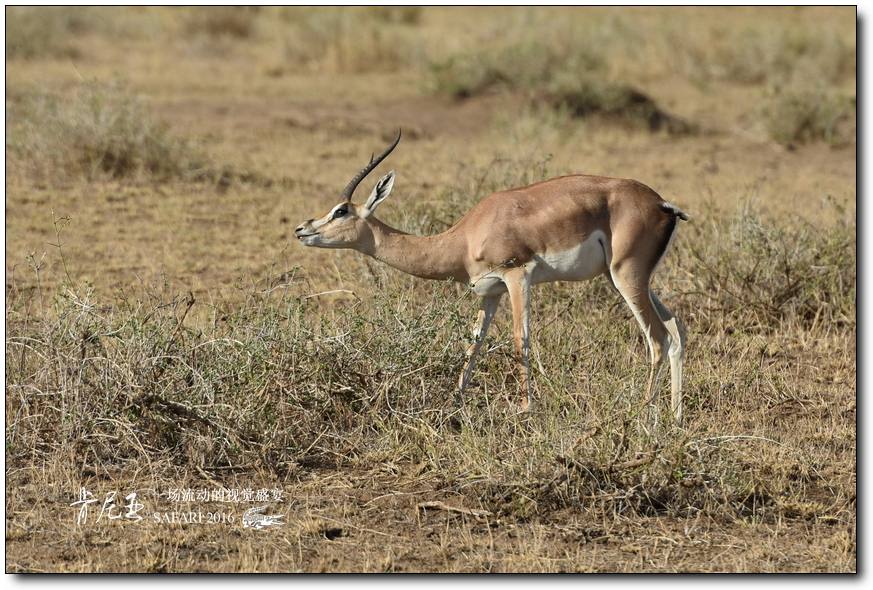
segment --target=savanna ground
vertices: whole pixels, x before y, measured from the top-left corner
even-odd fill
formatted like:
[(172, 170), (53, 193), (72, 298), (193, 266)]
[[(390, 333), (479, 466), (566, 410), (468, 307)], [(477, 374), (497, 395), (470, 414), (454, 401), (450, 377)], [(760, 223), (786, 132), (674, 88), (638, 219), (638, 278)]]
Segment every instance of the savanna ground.
[[(336, 9), (6, 8), (5, 492), (7, 572), (849, 572), (856, 571), (856, 16), (854, 8), (430, 8)], [(532, 363), (537, 405), (529, 420), (517, 418), (510, 321), (501, 310), (462, 408), (454, 406), (453, 390), (478, 302), (462, 287), (410, 278), (352, 252), (305, 249), (293, 240), (294, 226), (328, 209), (351, 177), (402, 128), (404, 140), (374, 176), (398, 169), (394, 192), (379, 210), (380, 218), (414, 234), (441, 232), (493, 190), (572, 172), (636, 178), (690, 214), (653, 284), (688, 329), (686, 427), (670, 427), (665, 405), (657, 430), (638, 406), (648, 364), (644, 340), (628, 308), (606, 282), (540, 285), (534, 293)], [(243, 529), (242, 512), (263, 505), (285, 525)], [(162, 521), (166, 513), (219, 513), (220, 523)], [(85, 522), (78, 521), (82, 489), (95, 500)], [(143, 505), (141, 522), (127, 514), (130, 493)], [(273, 494), (219, 501), (212, 492)]]

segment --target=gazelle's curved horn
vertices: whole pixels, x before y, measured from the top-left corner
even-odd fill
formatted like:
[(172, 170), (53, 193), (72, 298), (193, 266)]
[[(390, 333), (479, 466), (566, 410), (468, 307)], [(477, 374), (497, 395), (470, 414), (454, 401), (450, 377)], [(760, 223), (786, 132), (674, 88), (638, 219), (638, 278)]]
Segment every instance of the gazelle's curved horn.
[(369, 164), (358, 173), (347, 186), (342, 193), (340, 199), (350, 201), (353, 193), (360, 182), (384, 159), (390, 154), (399, 142), (403, 131), (399, 130), (397, 138), (391, 146), (377, 158), (375, 160), (371, 155), (371, 160)]

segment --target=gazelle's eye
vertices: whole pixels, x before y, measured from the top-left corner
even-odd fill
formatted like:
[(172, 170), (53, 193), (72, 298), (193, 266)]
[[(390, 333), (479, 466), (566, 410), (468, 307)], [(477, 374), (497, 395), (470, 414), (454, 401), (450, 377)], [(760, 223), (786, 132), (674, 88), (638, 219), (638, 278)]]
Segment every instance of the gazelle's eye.
[(344, 208), (340, 208), (334, 211), (333, 219), (334, 218), (338, 218), (342, 217), (346, 215), (348, 211)]

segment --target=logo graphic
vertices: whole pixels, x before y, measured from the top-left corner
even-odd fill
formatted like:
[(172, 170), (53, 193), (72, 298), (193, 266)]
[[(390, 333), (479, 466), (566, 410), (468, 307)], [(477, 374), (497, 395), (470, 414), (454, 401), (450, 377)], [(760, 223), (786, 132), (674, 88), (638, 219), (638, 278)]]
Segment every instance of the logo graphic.
[(285, 515), (263, 515), (258, 513), (266, 509), (268, 505), (252, 508), (244, 512), (242, 517), (244, 528), (251, 527), (260, 530), (265, 527), (276, 525), (283, 526), (285, 523), (278, 521)]

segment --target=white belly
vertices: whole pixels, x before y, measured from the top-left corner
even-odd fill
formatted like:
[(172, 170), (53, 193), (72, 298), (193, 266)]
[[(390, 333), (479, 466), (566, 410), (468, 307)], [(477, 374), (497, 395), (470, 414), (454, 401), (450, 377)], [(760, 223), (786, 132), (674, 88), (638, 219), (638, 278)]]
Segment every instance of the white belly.
[[(604, 248), (606, 238), (602, 232), (596, 231), (586, 241), (577, 246), (562, 252), (533, 255), (533, 260), (526, 265), (531, 271), (531, 284), (558, 281), (585, 281), (595, 278), (608, 270)], [(472, 290), (479, 296), (490, 296), (507, 292), (501, 269), (496, 269), (474, 279), (471, 283)]]
[(470, 286), (474, 293), (483, 297), (496, 295), (508, 292), (502, 275), (496, 272), (492, 272), (472, 280)]
[(603, 233), (598, 231), (593, 233), (586, 241), (579, 245), (564, 252), (535, 255), (532, 264), (532, 283), (539, 283), (557, 281), (583, 281), (592, 279), (607, 271), (606, 256), (603, 245), (606, 240)]

